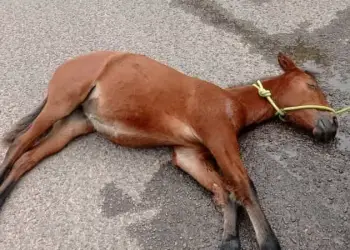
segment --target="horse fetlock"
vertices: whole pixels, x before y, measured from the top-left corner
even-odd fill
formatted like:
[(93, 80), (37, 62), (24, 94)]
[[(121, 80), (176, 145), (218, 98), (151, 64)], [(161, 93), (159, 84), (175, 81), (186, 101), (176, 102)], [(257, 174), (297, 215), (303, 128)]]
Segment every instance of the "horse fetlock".
[(0, 211), (2, 208), (3, 204), (4, 204), (6, 199), (10, 194), (14, 188), (17, 183), (17, 181), (13, 179), (9, 178), (11, 179), (7, 179), (1, 184), (0, 189)]

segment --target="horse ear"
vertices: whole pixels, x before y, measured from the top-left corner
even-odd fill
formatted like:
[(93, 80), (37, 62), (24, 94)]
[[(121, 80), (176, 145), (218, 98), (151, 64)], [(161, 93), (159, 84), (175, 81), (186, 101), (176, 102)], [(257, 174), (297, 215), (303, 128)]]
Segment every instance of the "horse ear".
[(281, 52), (279, 52), (278, 55), (278, 61), (282, 69), (287, 72), (288, 71), (295, 69), (297, 67), (293, 61), (288, 57)]

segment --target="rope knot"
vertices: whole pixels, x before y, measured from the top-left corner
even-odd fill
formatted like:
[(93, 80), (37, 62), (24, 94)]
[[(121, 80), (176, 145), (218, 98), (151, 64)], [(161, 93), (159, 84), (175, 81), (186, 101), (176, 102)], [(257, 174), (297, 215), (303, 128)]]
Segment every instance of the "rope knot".
[(259, 95), (262, 97), (267, 98), (265, 97), (270, 97), (271, 96), (271, 92), (270, 91), (263, 88), (259, 88), (258, 91)]

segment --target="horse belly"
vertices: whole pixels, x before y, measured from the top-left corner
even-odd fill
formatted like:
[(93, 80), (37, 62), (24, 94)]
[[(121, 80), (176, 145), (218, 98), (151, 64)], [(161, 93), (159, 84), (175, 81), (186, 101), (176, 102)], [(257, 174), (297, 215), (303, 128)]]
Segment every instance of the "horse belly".
[[(116, 84), (106, 85), (106, 82), (98, 82), (87, 99), (82, 105), (85, 115), (93, 125), (96, 131), (104, 135), (110, 140), (117, 144), (124, 146), (137, 147), (146, 147), (176, 145), (185, 145), (194, 143), (198, 143), (199, 139), (193, 128), (188, 124), (173, 116), (165, 113), (171, 113), (170, 108), (160, 104), (154, 106), (150, 106), (147, 101), (143, 103), (133, 95), (127, 92), (128, 88), (122, 88)], [(119, 90), (124, 93), (118, 93), (114, 95), (110, 94)], [(168, 112), (163, 111), (168, 108)], [(139, 111), (142, 106), (142, 112)]]
[(181, 139), (181, 136), (177, 137), (173, 135), (160, 132), (143, 131), (127, 126), (121, 122), (117, 121), (112, 122), (108, 122), (102, 121), (96, 117), (90, 114), (88, 118), (93, 125), (96, 131), (100, 133), (106, 137), (111, 141), (117, 144), (122, 146), (135, 147), (145, 147), (164, 146), (180, 144), (183, 144), (184, 139)]

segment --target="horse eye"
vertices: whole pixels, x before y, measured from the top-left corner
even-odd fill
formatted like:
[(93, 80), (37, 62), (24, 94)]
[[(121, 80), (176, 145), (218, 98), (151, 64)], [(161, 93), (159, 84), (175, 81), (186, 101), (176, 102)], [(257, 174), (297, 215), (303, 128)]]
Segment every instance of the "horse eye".
[(316, 90), (317, 88), (317, 86), (316, 85), (312, 83), (308, 83), (308, 86), (312, 89)]

